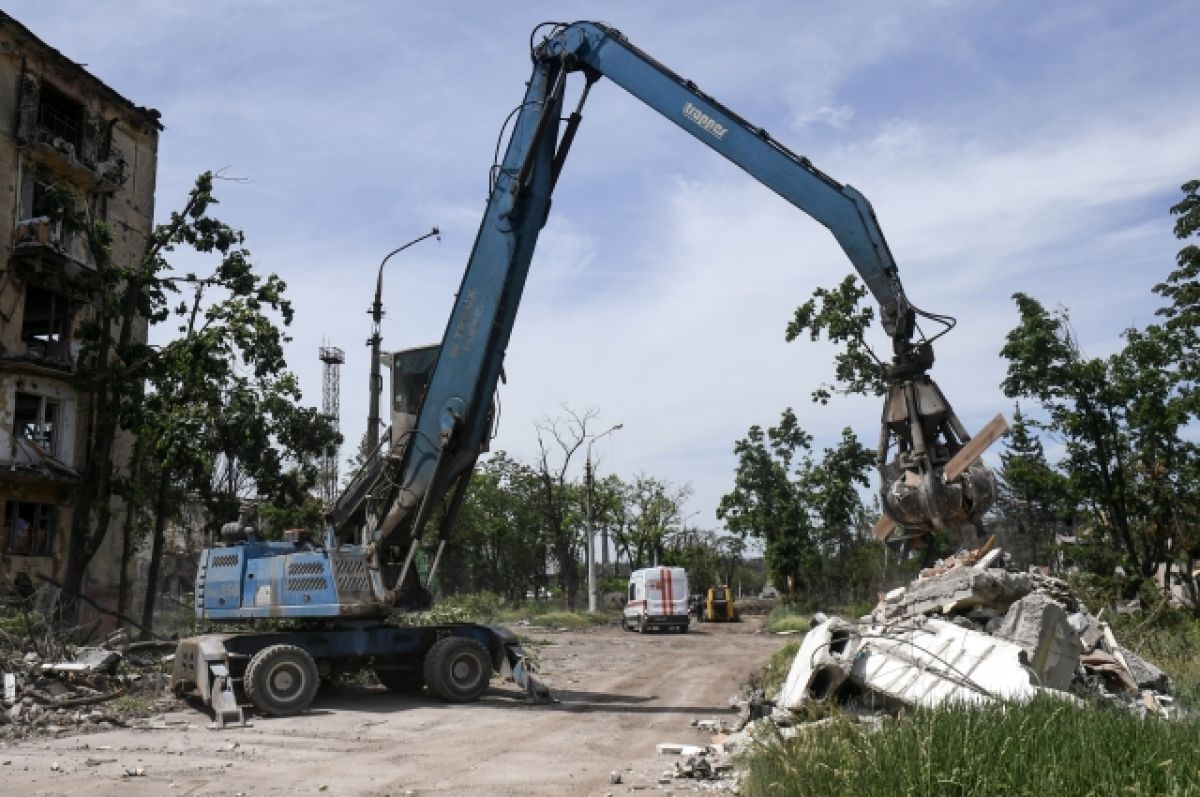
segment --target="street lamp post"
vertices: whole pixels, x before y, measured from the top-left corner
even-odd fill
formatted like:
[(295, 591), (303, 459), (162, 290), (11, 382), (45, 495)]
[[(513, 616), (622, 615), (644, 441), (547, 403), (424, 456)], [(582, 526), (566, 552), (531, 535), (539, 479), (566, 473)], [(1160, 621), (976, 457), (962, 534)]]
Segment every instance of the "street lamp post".
[(594, 473), (591, 456), (592, 444), (597, 440), (624, 427), (622, 423), (618, 423), (601, 434), (592, 436), (586, 449), (585, 470), (586, 496), (586, 556), (588, 583), (588, 611), (594, 613), (597, 609), (596, 576), (592, 500)]
[(384, 257), (379, 266), (373, 304), (369, 310), (372, 320), (372, 333), (367, 342), (371, 350), (369, 397), (369, 409), (366, 438), (368, 448), (373, 451), (379, 441), (380, 412), (379, 408), (382, 383), (380, 368), (381, 321), (383, 316), (383, 308), (381, 299), (382, 287), (382, 275), (384, 266), (392, 256), (432, 236), (436, 236), (440, 239), (440, 230), (434, 226), (431, 231), (393, 250)]

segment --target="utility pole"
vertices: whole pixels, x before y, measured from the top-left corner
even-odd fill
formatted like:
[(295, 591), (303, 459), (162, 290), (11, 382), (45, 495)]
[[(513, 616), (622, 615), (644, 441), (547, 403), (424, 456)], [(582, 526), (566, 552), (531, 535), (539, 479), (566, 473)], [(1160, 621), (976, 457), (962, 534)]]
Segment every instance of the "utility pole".
[(437, 236), (440, 241), (440, 230), (434, 226), (431, 231), (393, 250), (385, 256), (379, 266), (374, 301), (368, 312), (372, 318), (372, 333), (366, 342), (371, 351), (370, 363), (369, 408), (366, 437), (368, 451), (373, 451), (379, 442), (380, 417), (379, 413), (380, 395), (382, 391), (382, 379), (380, 371), (380, 346), (382, 339), (380, 325), (384, 313), (381, 299), (382, 289), (382, 276), (384, 266), (392, 256), (429, 237)]
[(624, 427), (622, 423), (618, 423), (601, 434), (592, 436), (589, 440), (586, 450), (585, 467), (586, 527), (586, 557), (588, 581), (588, 612), (593, 612), (597, 611), (596, 573), (594, 547), (593, 508), (593, 494), (594, 472), (591, 455), (592, 444), (597, 440)]

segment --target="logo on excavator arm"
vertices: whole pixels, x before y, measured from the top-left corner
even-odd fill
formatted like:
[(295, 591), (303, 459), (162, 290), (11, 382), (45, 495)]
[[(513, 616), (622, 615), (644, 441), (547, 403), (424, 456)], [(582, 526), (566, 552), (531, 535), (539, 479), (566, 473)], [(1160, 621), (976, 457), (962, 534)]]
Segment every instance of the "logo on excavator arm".
[(685, 116), (707, 132), (719, 139), (723, 139), (727, 131), (726, 127), (688, 102), (683, 108), (683, 112)]

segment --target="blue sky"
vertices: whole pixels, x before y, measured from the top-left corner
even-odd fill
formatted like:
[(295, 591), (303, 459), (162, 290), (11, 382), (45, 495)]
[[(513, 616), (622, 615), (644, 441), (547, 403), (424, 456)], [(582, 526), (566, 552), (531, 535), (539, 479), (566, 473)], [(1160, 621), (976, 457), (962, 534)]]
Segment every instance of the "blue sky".
[[(297, 312), (289, 358), (312, 404), (320, 402), (318, 346), (327, 341), (348, 354), (342, 377), (342, 431), (353, 444), (365, 428), (368, 317), (376, 265), (386, 252), (438, 224), (444, 235), (393, 258), (385, 278), (385, 349), (438, 340), (483, 210), (488, 172), (502, 120), (520, 100), (529, 71), (528, 33), (539, 21), (597, 18), (613, 24), (639, 46), (870, 199), (897, 259), (908, 294), (919, 306), (960, 317), (959, 327), (941, 343), (934, 375), (970, 429), (1011, 407), (998, 388), (1005, 367), (997, 354), (1016, 317), (1010, 297), (1017, 290), (1069, 308), (1088, 354), (1111, 352), (1123, 327), (1151, 321), (1155, 303), (1148, 290), (1170, 270), (1176, 249), (1167, 212), (1184, 180), (1200, 177), (1200, 109), (1194, 90), (1195, 6), (1187, 2), (689, 2), (236, 2), (7, 2), (6, 11), (132, 100), (163, 112), (157, 204), (160, 218), (180, 203), (197, 172), (220, 168), (247, 181), (219, 186), (222, 217), (245, 230), (257, 263), (287, 280)], [(851, 268), (827, 231), (617, 88), (602, 80), (594, 89), (539, 246), (508, 355), (499, 447), (526, 458), (537, 450), (533, 423), (570, 407), (599, 410), (598, 429), (625, 424), (596, 446), (602, 472), (645, 473), (693, 487), (693, 522), (715, 528), (714, 506), (732, 484), (733, 444), (753, 424), (772, 424), (789, 404), (822, 446), (851, 424), (869, 446), (876, 440), (879, 408), (874, 400), (845, 400), (821, 409), (808, 403), (811, 388), (830, 375), (830, 349), (782, 340), (791, 312), (818, 286), (833, 285)]]

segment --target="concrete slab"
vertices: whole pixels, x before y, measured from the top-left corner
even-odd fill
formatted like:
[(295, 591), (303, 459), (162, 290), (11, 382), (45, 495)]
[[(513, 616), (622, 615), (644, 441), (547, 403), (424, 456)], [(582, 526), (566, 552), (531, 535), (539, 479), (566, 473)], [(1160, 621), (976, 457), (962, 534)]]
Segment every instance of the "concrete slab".
[(832, 696), (848, 677), (857, 645), (857, 628), (841, 618), (834, 617), (815, 627), (805, 636), (776, 702), (777, 706), (794, 710), (809, 702), (825, 700)]
[(849, 678), (862, 687), (911, 705), (935, 707), (947, 702), (985, 703), (999, 701), (1028, 702), (1038, 693), (1020, 659), (1023, 651), (1016, 644), (930, 617), (899, 629), (876, 629), (866, 632), (856, 654)]
[(1056, 690), (1067, 690), (1078, 666), (1083, 647), (1064, 607), (1046, 595), (1034, 592), (1011, 605), (995, 635), (1018, 645), (1026, 652), (1030, 665), (1040, 680), (1041, 685)]

